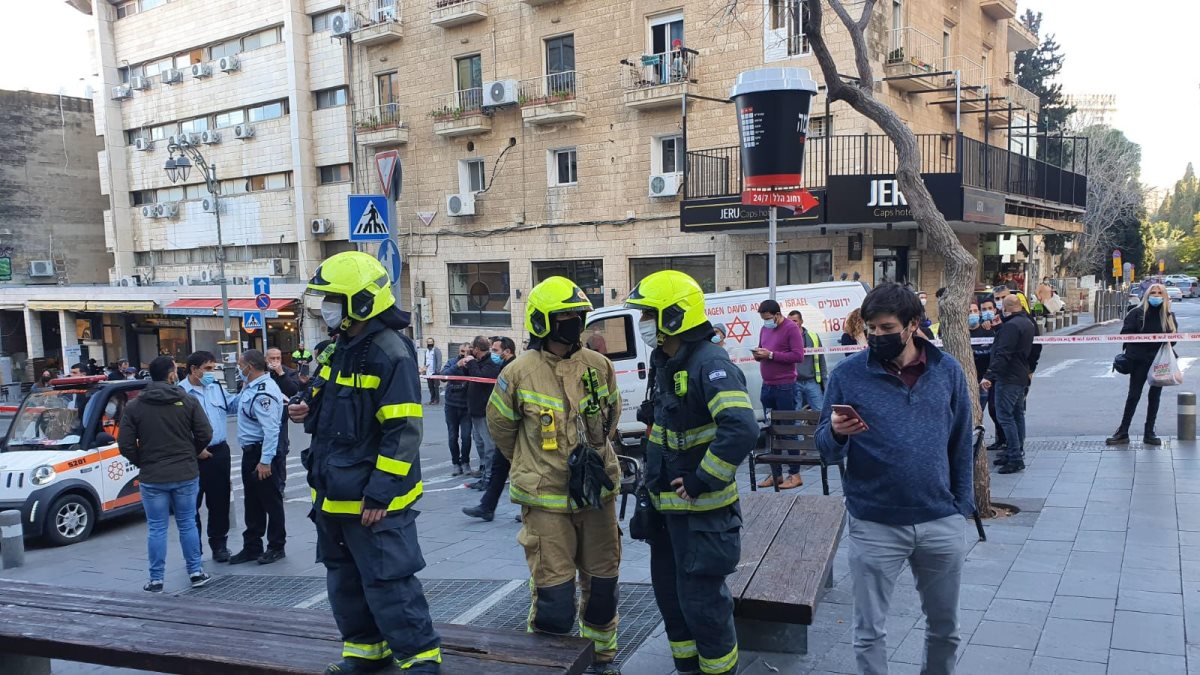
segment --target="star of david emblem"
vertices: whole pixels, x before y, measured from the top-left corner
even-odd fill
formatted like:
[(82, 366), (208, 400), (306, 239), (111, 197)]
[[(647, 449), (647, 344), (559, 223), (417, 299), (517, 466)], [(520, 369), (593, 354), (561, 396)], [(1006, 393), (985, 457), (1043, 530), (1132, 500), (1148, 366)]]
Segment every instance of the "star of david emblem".
[(115, 481), (121, 479), (124, 473), (124, 467), (121, 463), (115, 462), (109, 465), (107, 471), (109, 478)]
[(727, 337), (736, 340), (739, 344), (742, 343), (743, 339), (751, 337), (750, 324), (741, 318), (735, 316), (733, 320), (727, 324), (728, 333)]

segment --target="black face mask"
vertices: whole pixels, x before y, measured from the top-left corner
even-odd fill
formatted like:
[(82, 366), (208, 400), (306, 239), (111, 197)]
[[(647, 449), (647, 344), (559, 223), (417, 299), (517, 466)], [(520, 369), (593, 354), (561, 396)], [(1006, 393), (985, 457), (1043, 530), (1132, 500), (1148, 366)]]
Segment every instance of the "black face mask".
[(583, 327), (583, 321), (581, 317), (575, 317), (570, 319), (555, 321), (552, 324), (551, 332), (549, 336), (552, 340), (569, 346), (573, 346), (580, 343)]
[(885, 363), (896, 359), (904, 350), (911, 338), (905, 339), (903, 331), (896, 333), (877, 335), (872, 334), (867, 337), (869, 350), (871, 357), (881, 362)]

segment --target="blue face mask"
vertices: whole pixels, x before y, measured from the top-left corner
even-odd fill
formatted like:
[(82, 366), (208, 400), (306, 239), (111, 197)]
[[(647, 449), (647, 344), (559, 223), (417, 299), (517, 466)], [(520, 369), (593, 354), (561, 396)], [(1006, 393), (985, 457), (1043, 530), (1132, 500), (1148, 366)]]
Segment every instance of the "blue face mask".
[(989, 310), (985, 310), (981, 312), (981, 317), (982, 321), (988, 322), (993, 321), (995, 317), (995, 313)]
[(1157, 307), (1161, 306), (1163, 302), (1163, 298), (1159, 296), (1150, 296), (1148, 300), (1149, 305), (1153, 307)]
[(764, 329), (772, 329), (776, 328), (776, 321), (773, 319), (764, 321)]
[(491, 351), (490, 356), (491, 362), (497, 365), (502, 364), (503, 360), (500, 354), (495, 353)]
[(214, 374), (210, 372), (205, 372), (201, 378), (202, 385), (207, 386), (216, 383), (216, 378)]
[(980, 324), (980, 316), (975, 314), (971, 314), (968, 318), (968, 324), (971, 329), (977, 328)]
[(723, 338), (720, 335), (714, 334), (710, 339), (711, 342), (719, 345)]

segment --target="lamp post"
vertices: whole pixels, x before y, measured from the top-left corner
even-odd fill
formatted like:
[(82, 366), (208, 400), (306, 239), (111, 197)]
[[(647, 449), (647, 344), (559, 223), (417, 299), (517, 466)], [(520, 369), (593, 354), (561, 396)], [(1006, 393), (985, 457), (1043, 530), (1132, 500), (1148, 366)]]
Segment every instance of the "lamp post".
[(217, 258), (219, 266), (222, 311), (224, 331), (224, 344), (235, 344), (232, 335), (227, 283), (225, 271), (225, 253), (220, 215), (219, 196), (220, 191), (215, 164), (209, 164), (199, 150), (192, 143), (175, 138), (168, 145), (169, 156), (163, 168), (172, 183), (186, 181), (193, 165), (202, 173), (206, 187), (213, 200), (213, 210), (216, 218), (217, 236)]

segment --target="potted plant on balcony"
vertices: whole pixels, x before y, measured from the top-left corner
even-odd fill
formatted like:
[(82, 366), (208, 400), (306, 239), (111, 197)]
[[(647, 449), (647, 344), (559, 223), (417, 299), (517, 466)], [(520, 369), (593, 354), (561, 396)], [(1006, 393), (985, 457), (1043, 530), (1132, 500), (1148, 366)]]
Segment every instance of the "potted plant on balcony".
[(888, 54), (886, 64), (891, 65), (901, 63), (905, 60), (904, 51), (902, 47), (893, 50)]
[(457, 120), (461, 118), (464, 110), (460, 107), (449, 108), (451, 107), (443, 107), (430, 112), (430, 116), (434, 122), (445, 122), (453, 120)]

